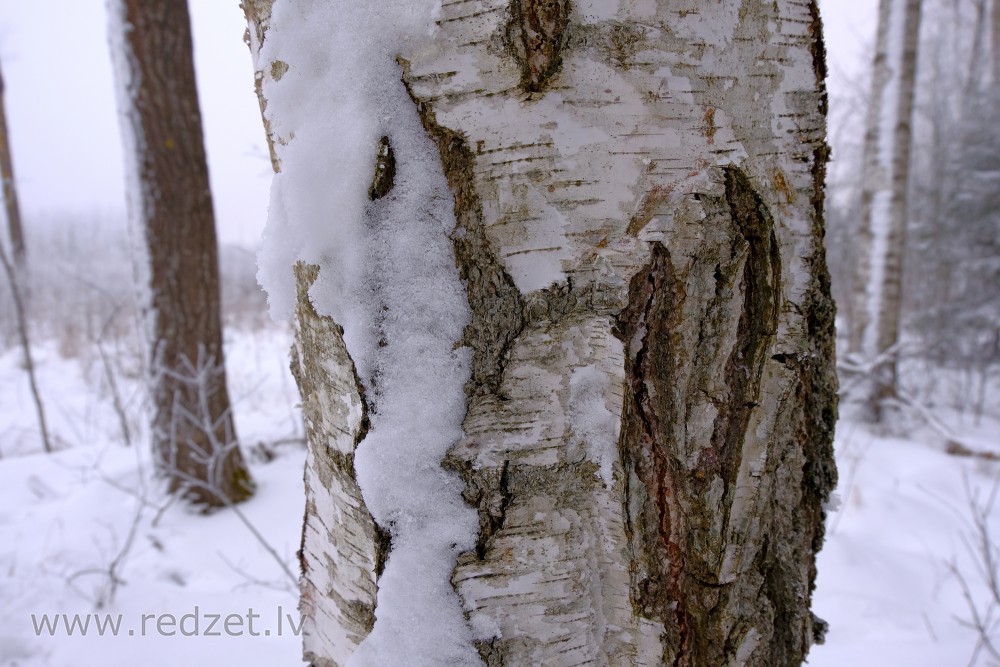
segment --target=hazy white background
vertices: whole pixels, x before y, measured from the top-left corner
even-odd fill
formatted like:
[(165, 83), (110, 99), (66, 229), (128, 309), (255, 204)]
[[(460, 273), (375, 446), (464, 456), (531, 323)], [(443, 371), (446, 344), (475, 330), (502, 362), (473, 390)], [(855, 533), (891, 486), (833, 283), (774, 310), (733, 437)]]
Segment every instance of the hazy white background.
[[(95, 211), (122, 217), (125, 207), (122, 153), (107, 34), (107, 12), (105, 0), (33, 0), (29, 2), (1, 1), (0, 6), (0, 54), (6, 86), (5, 93), (9, 128), (21, 206), (29, 225), (36, 213), (67, 211)], [(190, 0), (197, 75), (218, 225), (224, 241), (256, 245), (266, 216), (270, 166), (253, 85), (253, 75), (249, 52), (242, 40), (245, 24), (238, 0)]]
[[(21, 207), (27, 225), (56, 212), (97, 213), (104, 217), (123, 219), (125, 204), (122, 156), (108, 44), (105, 0), (1, 0), (0, 5), (0, 60), (6, 84), (6, 106)], [(250, 55), (242, 40), (245, 24), (238, 0), (189, 0), (193, 25), (196, 67), (218, 225), (222, 241), (255, 246), (266, 218), (270, 168), (254, 90)], [(867, 67), (867, 51), (874, 34), (876, 0), (821, 0), (830, 64), (830, 93), (835, 102), (849, 95), (852, 79), (863, 77)], [(838, 107), (834, 105), (831, 130), (840, 131)]]

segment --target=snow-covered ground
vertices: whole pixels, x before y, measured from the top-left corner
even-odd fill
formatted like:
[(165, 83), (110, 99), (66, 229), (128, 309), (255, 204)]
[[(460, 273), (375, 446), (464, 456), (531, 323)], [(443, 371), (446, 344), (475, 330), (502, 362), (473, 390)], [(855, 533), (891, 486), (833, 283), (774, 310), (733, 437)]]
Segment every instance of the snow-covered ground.
[[(231, 510), (200, 516), (179, 503), (162, 508), (166, 498), (148, 476), (150, 465), (139, 418), (132, 419), (134, 446), (125, 448), (99, 355), (86, 348), (65, 359), (53, 343), (36, 348), (41, 384), (59, 452), (41, 454), (32, 404), (17, 348), (0, 353), (0, 667), (93, 667), (231, 664), (266, 667), (301, 664), (296, 592), (272, 554)], [(968, 494), (984, 503), (1000, 472), (1000, 464), (945, 454), (941, 435), (916, 423), (906, 438), (878, 437), (846, 415), (838, 427), (837, 447), (840, 470), (840, 510), (830, 515), (827, 542), (821, 555), (814, 611), (831, 625), (826, 645), (813, 648), (810, 666), (936, 667), (967, 664), (976, 645), (976, 633), (964, 625), (972, 616), (952, 564), (963, 574), (981, 612), (990, 602), (974, 557), (976, 540)], [(260, 490), (242, 511), (293, 573), (301, 528), (303, 447), (293, 440), (302, 436), (295, 386), (287, 370), (288, 332), (274, 328), (249, 333), (227, 330), (229, 376), (239, 431)], [(978, 426), (949, 408), (935, 412), (969, 445), (1000, 452), (998, 404), (987, 401), (988, 414)], [(133, 414), (142, 407), (136, 382), (137, 361), (120, 352), (114, 357), (122, 399)], [(61, 614), (91, 616), (87, 637), (68, 636)], [(97, 633), (96, 622), (121, 614), (118, 636)], [(1000, 537), (1000, 510), (989, 517), (989, 527)], [(53, 635), (42, 626), (42, 613), (58, 623)], [(273, 456), (261, 456), (258, 443), (282, 443), (267, 447)], [(112, 567), (119, 582), (109, 597)]]
[[(245, 333), (227, 332), (227, 368), (238, 428), (259, 491), (241, 510), (248, 521), (265, 538), (266, 547), (231, 510), (201, 516), (180, 503), (169, 504), (156, 483), (149, 480), (150, 463), (138, 419), (134, 447), (125, 447), (99, 358), (61, 358), (54, 343), (37, 349), (39, 380), (59, 452), (41, 454), (33, 408), (17, 348), (0, 356), (0, 665), (68, 667), (214, 665), (292, 665), (301, 663), (296, 589), (269, 550), (273, 549), (295, 576), (303, 506), (302, 471), (304, 455), (296, 389), (287, 369), (289, 334), (278, 329)], [(121, 394), (131, 410), (141, 407), (134, 378), (119, 377)], [(84, 638), (78, 624), (69, 638), (62, 614), (90, 625)], [(113, 624), (122, 615), (117, 637), (109, 626), (102, 637), (96, 627), (110, 615)], [(57, 623), (53, 636), (41, 615)], [(119, 581), (110, 597), (112, 569)], [(260, 442), (271, 443), (263, 457)]]
[[(946, 454), (944, 436), (931, 428), (916, 426), (906, 438), (877, 436), (850, 417), (850, 407), (838, 425), (836, 448), (840, 479), (838, 492), (841, 507), (828, 518), (826, 543), (818, 559), (818, 579), (813, 612), (831, 624), (826, 644), (812, 649), (808, 664), (822, 667), (906, 665), (912, 667), (936, 667), (969, 664), (979, 635), (967, 626), (974, 614), (964, 597), (959, 574), (969, 587), (977, 613), (985, 614), (993, 601), (983, 578), (983, 562), (972, 503), (985, 518), (982, 523), (994, 537), (992, 558), (1000, 556), (1000, 507), (989, 513), (990, 496), (1000, 485), (1000, 463)], [(986, 406), (993, 411), (977, 425), (971, 417), (963, 418), (952, 409), (938, 408), (935, 413), (961, 442), (978, 450), (1000, 453), (1000, 422), (995, 401)], [(1000, 627), (994, 622), (994, 641), (1000, 639)], [(993, 664), (983, 654), (977, 664)], [(994, 576), (1000, 574), (999, 563), (993, 569)], [(1000, 609), (993, 607), (994, 618)]]

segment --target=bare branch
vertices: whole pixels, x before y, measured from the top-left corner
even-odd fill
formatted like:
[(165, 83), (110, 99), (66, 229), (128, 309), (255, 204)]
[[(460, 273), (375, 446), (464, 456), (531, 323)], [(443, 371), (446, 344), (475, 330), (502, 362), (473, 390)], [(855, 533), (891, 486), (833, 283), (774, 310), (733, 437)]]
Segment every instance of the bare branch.
[(7, 256), (5, 249), (0, 243), (0, 259), (8, 278), (15, 308), (18, 332), (24, 355), (25, 367), (28, 375), (31, 391), (35, 406), (44, 449), (47, 453), (53, 451), (45, 416), (44, 409), (36, 379), (35, 369), (28, 332), (28, 324), (15, 269)]

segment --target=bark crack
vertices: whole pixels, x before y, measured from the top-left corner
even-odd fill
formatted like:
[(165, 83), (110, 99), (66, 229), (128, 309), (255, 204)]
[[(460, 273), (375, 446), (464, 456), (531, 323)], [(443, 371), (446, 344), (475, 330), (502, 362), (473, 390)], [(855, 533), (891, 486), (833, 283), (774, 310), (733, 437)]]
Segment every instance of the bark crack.
[(510, 460), (505, 460), (502, 466), (475, 470), (471, 461), (464, 461), (450, 455), (445, 460), (444, 466), (458, 473), (464, 481), (463, 499), (470, 505), (477, 509), (479, 520), (479, 531), (475, 551), (476, 557), (480, 560), (485, 560), (492, 537), (504, 527), (508, 509), (514, 497), (510, 481)]
[(703, 465), (698, 466), (706, 475), (720, 474), (728, 489), (734, 483), (742, 457), (742, 446), (747, 433), (752, 410), (759, 405), (760, 385), (764, 363), (776, 332), (779, 310), (777, 301), (781, 291), (781, 275), (780, 254), (773, 228), (773, 221), (763, 202), (744, 173), (734, 166), (725, 169), (726, 201), (733, 221), (746, 248), (742, 279), (744, 299), (737, 330), (736, 343), (728, 359), (724, 373), (724, 384), (729, 390), (729, 399), (719, 411), (711, 441), (712, 447), (703, 451)]
[(551, 78), (557, 74), (562, 64), (561, 54), (566, 42), (566, 32), (569, 24), (570, 0), (512, 0), (509, 8), (510, 17), (504, 32), (505, 45), (522, 70), (520, 85), (525, 92), (531, 93), (544, 91)]
[(410, 86), (409, 62), (399, 57), (403, 73), (403, 83), (417, 109), (423, 126), (438, 147), (447, 181), (455, 201), (456, 227), (451, 237), (461, 278), (466, 287), (472, 317), (464, 332), (461, 344), (469, 346), (473, 351), (472, 376), (465, 390), (469, 396), (498, 392), (508, 351), (525, 326), (523, 297), (511, 277), (506, 271), (486, 233), (482, 204), (475, 186), (475, 157), (464, 136), (439, 124), (432, 108), (417, 97)]
[[(749, 444), (754, 442), (750, 421), (760, 409), (764, 364), (770, 360), (780, 312), (781, 278), (780, 252), (771, 215), (746, 174), (734, 166), (722, 170), (724, 195), (703, 200), (715, 230), (693, 261), (684, 260), (679, 270), (665, 245), (652, 244), (650, 264), (632, 279), (628, 305), (619, 317), (616, 333), (626, 346), (626, 396), (620, 447), (623, 469), (634, 478), (626, 487), (625, 514), (633, 556), (641, 565), (632, 578), (632, 597), (637, 613), (662, 621), (666, 640), (663, 661), (676, 667), (726, 663), (770, 626), (740, 599), (749, 588), (766, 584), (761, 609), (783, 609), (782, 595), (791, 576), (776, 559), (761, 561), (766, 581), (740, 580), (746, 569), (737, 564), (754, 558), (759, 548), (743, 527), (755, 510), (754, 490), (737, 502), (737, 484)], [(778, 445), (770, 440), (763, 444), (769, 451)]]
[(384, 197), (393, 189), (396, 172), (396, 162), (394, 153), (388, 136), (382, 136), (379, 141), (376, 160), (376, 167), (374, 176), (368, 191), (369, 200), (374, 201)]
[[(656, 501), (660, 522), (659, 536), (669, 556), (667, 588), (671, 593), (679, 642), (679, 648), (673, 663), (675, 667), (683, 665), (690, 648), (691, 624), (688, 616), (683, 589), (684, 551), (677, 542), (672, 514), (676, 502), (672, 495), (670, 481), (673, 476), (668, 469), (670, 463), (658, 443), (658, 435), (662, 430), (651, 404), (651, 398), (646, 376), (649, 360), (649, 348), (650, 324), (653, 319), (654, 296), (659, 291), (658, 278), (662, 279), (666, 250), (658, 244), (654, 248), (652, 268), (647, 275), (644, 290), (646, 297), (639, 323), (643, 330), (640, 346), (635, 355), (631, 384), (634, 394), (637, 413), (642, 425), (643, 446), (652, 453), (656, 482)], [(675, 515), (680, 518), (679, 510)]]
[[(668, 251), (661, 243), (652, 245), (652, 256), (648, 268), (635, 277), (630, 288), (629, 306), (619, 319), (616, 331), (627, 347), (627, 387), (620, 450), (625, 471), (634, 470), (642, 484), (636, 489), (629, 483), (625, 499), (626, 524), (630, 530), (634, 558), (645, 566), (641, 575), (633, 572), (632, 591), (633, 603), (642, 614), (662, 621), (668, 638), (664, 663), (682, 666), (690, 650), (692, 627), (686, 603), (685, 584), (685, 554), (680, 542), (682, 513), (672, 482), (679, 474), (669, 453), (673, 446), (663, 420), (672, 421), (672, 405), (656, 395), (662, 387), (663, 374), (670, 375), (674, 361), (668, 345), (684, 300), (683, 287), (676, 279)], [(645, 493), (649, 494), (638, 511), (642, 516), (633, 519), (631, 504)]]

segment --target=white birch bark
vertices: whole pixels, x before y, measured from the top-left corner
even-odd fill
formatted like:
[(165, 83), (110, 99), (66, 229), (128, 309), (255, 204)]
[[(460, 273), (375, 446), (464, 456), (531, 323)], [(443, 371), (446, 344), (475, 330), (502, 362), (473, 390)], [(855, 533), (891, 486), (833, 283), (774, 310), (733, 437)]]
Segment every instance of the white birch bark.
[(869, 100), (866, 117), (863, 156), (863, 181), (860, 225), (858, 231), (852, 289), (853, 298), (852, 319), (850, 323), (849, 352), (853, 354), (875, 355), (874, 324), (878, 310), (875, 291), (879, 276), (872, 275), (878, 267), (873, 265), (876, 255), (876, 234), (881, 242), (877, 245), (884, 247), (885, 224), (876, 224), (874, 213), (876, 197), (881, 193), (889, 193), (891, 180), (888, 169), (888, 151), (882, 146), (891, 136), (891, 130), (885, 123), (887, 100), (893, 73), (891, 62), (889, 37), (895, 0), (880, 0)]
[[(799, 665), (823, 626), (808, 612), (827, 497), (835, 482), (831, 443), (837, 403), (833, 364), (833, 311), (822, 245), (825, 132), (824, 54), (816, 3), (809, 1), (461, 0), (442, 3), (435, 38), (426, 48), (400, 54), (400, 75), (439, 154), (455, 203), (454, 250), (473, 316), (461, 341), (474, 351), (463, 436), (445, 463), (463, 477), (466, 499), (479, 513), (478, 547), (460, 556), (452, 577), (485, 665)], [(301, 267), (296, 361), (310, 432), (302, 579), (307, 659), (318, 665), (342, 665), (355, 650), (366, 628), (352, 608), (378, 614), (378, 562), (385, 548), (345, 465), (363, 430), (364, 399), (336, 324), (310, 313), (308, 289), (316, 270)], [(254, 53), (269, 30), (270, 0), (245, 0)], [(296, 62), (256, 63), (265, 106), (270, 78)]]
[(882, 398), (895, 395), (897, 378), (896, 348), (899, 341), (903, 272), (908, 214), (908, 193), (917, 61), (921, 14), (921, 0), (881, 0), (870, 102), (866, 124), (864, 182), (853, 291), (855, 300), (849, 348), (869, 361), (876, 361), (871, 397), (873, 416), (877, 418)]
[(316, 276), (316, 268), (300, 264), (296, 269), (302, 294), (296, 313), (296, 341), (292, 351), (292, 371), (302, 395), (302, 407), (310, 444), (304, 478), (307, 502), (304, 516), (300, 563), (302, 569), (300, 610), (303, 616), (304, 657), (319, 667), (342, 664), (375, 625), (376, 577), (381, 573), (387, 549), (387, 535), (376, 525), (364, 503), (353, 467), (354, 449), (369, 427), (362, 391), (343, 341), (343, 331), (329, 318), (318, 315), (306, 295)]

